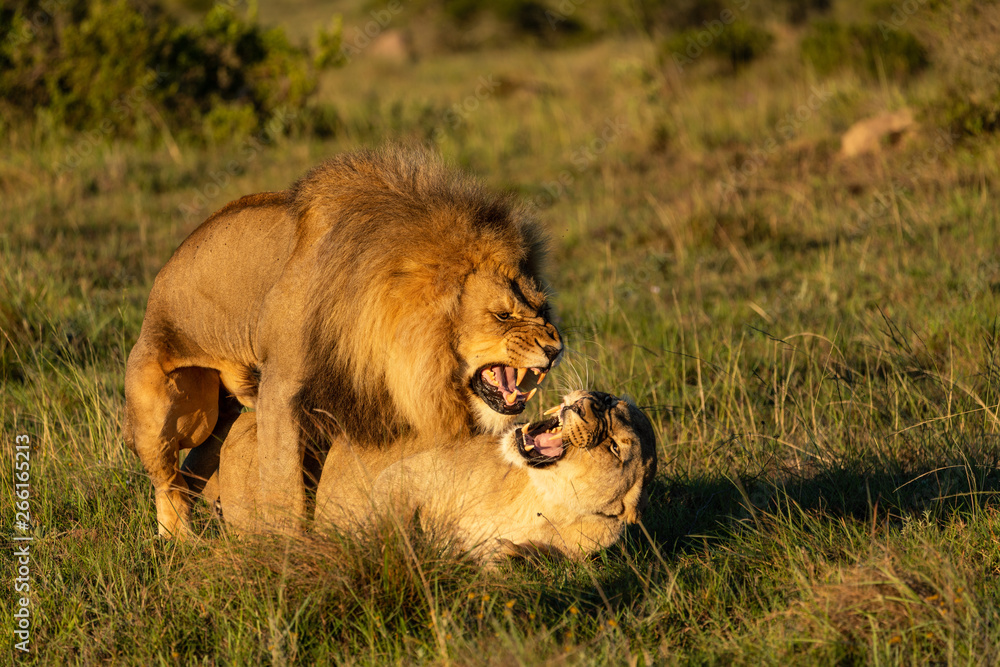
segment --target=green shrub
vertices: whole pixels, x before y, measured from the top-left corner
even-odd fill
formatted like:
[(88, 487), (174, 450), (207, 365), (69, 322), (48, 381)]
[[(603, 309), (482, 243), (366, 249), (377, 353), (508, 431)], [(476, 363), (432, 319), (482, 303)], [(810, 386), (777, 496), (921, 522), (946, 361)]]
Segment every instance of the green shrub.
[(831, 8), (832, 0), (785, 0), (785, 12), (787, 20), (793, 24), (802, 24), (814, 14), (827, 12)]
[[(107, 136), (135, 136), (152, 123), (180, 135), (216, 138), (227, 132), (247, 133), (263, 128), (271, 118), (302, 110), (317, 87), (316, 71), (307, 51), (293, 46), (280, 28), (266, 29), (218, 3), (195, 25), (185, 25), (162, 10), (158, 4), (133, 0), (20, 0), (0, 8), (0, 107), (5, 115), (32, 121), (41, 114), (72, 130), (96, 131)], [(337, 42), (337, 35), (326, 34), (325, 49)]]
[(877, 78), (881, 67), (887, 77), (898, 79), (906, 79), (924, 70), (929, 64), (928, 50), (912, 33), (899, 29), (888, 29), (875, 24), (858, 24), (844, 25), (832, 20), (822, 20), (814, 23), (800, 45), (803, 58), (815, 68), (818, 73), (826, 75), (845, 67)]
[(952, 94), (944, 96), (931, 105), (931, 112), (938, 124), (946, 128), (956, 137), (974, 137), (1000, 131), (1000, 91), (994, 91), (993, 96), (986, 99), (975, 99), (965, 91), (952, 90)]
[(246, 137), (253, 133), (258, 127), (258, 120), (254, 109), (250, 104), (235, 102), (236, 103), (218, 102), (212, 106), (204, 116), (202, 126), (205, 137), (209, 142), (218, 144), (226, 142), (234, 138)]
[(944, 84), (930, 99), (924, 101), (926, 115), (931, 122), (946, 129), (956, 138), (976, 138), (983, 134), (1000, 132), (1000, 4), (969, 2), (929, 7), (927, 22), (938, 28), (931, 33), (936, 74)]
[(733, 72), (768, 52), (774, 40), (773, 35), (765, 29), (743, 20), (736, 20), (728, 24), (723, 23), (723, 19), (706, 23), (702, 29), (691, 28), (673, 35), (665, 40), (661, 46), (661, 59), (682, 69), (706, 55), (728, 61)]
[(665, 31), (683, 32), (689, 29), (700, 29), (707, 23), (718, 19), (728, 5), (721, 0), (637, 0), (629, 9), (635, 12), (635, 19), (639, 21), (643, 29), (650, 33)]
[[(439, 43), (447, 48), (462, 49), (479, 46), (508, 44), (513, 40), (523, 40), (551, 47), (577, 42), (591, 34), (577, 10), (587, 0), (414, 0), (409, 6), (412, 14), (433, 17), (433, 29), (440, 35)], [(370, 5), (373, 10), (378, 8), (378, 2)]]
[(599, 3), (598, 12), (601, 16), (603, 26), (615, 32), (630, 32), (637, 28), (648, 34), (661, 36), (693, 29), (699, 30), (729, 14), (752, 23), (771, 21), (785, 21), (800, 25), (814, 15), (824, 13), (830, 9), (832, 0), (774, 0), (764, 3), (747, 0), (632, 0), (626, 3), (614, 2)]
[(769, 51), (775, 37), (767, 30), (744, 21), (737, 21), (723, 31), (713, 45), (713, 50), (720, 56), (728, 59), (734, 70), (743, 65), (749, 63)]

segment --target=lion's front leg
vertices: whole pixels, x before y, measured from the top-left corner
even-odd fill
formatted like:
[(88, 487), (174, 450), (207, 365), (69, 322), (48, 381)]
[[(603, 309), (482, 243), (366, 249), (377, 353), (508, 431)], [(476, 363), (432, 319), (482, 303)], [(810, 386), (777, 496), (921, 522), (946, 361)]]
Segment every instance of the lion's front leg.
[(260, 486), (259, 505), (261, 525), (267, 529), (286, 534), (294, 534), (300, 531), (306, 514), (305, 486), (302, 473), (304, 446), (299, 425), (295, 418), (293, 406), (298, 387), (296, 383), (282, 382), (262, 383), (257, 412), (257, 446)]

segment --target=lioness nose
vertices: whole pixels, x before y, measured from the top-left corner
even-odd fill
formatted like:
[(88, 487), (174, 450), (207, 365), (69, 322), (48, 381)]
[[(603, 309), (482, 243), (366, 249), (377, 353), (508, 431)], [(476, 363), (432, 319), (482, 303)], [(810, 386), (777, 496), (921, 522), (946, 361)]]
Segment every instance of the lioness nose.
[(590, 399), (598, 406), (610, 408), (617, 404), (619, 400), (618, 398), (605, 392), (595, 391), (590, 391)]

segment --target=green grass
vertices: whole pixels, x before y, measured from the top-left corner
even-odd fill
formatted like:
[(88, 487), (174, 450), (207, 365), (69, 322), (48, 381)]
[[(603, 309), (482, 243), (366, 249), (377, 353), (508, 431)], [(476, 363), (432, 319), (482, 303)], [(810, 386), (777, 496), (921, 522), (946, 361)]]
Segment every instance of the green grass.
[[(71, 171), (55, 170), (79, 139), (7, 127), (0, 165), (0, 437), (3, 441), (3, 528), (12, 536), (11, 452), (17, 434), (32, 436), (31, 656), (40, 664), (412, 664), (995, 664), (1000, 644), (1000, 295), (1000, 137), (990, 134), (941, 142), (932, 120), (878, 154), (844, 160), (836, 156), (842, 132), (859, 118), (933, 98), (950, 83), (933, 68), (905, 84), (840, 70), (822, 79), (798, 57), (801, 32), (781, 29), (770, 53), (732, 76), (697, 63), (680, 74), (659, 65), (657, 45), (635, 38), (543, 54), (525, 48), (428, 57), (409, 67), (362, 59), (323, 76), (321, 95), (338, 110), (342, 131), (333, 139), (279, 138), (249, 152), (245, 144), (163, 151), (125, 142), (97, 142)], [(326, 155), (387, 139), (432, 141), (450, 161), (541, 204), (538, 215), (552, 238), (550, 277), (571, 352), (538, 404), (551, 404), (562, 391), (582, 385), (630, 395), (649, 410), (659, 437), (660, 469), (646, 516), (621, 544), (582, 564), (512, 563), (485, 572), (451, 549), (447, 538), (387, 523), (363, 539), (232, 540), (205, 516), (209, 538), (193, 546), (157, 540), (151, 486), (121, 438), (124, 358), (136, 338), (153, 277), (182, 239), (213, 210), (245, 193), (283, 188)], [(490, 75), (502, 84), (454, 124), (449, 112)], [(0, 640), (10, 646), (13, 582), (5, 573)], [(826, 99), (805, 117), (783, 126), (817, 89)], [(0, 553), (4, 573), (15, 571), (12, 540)], [(726, 186), (749, 159), (753, 173)]]

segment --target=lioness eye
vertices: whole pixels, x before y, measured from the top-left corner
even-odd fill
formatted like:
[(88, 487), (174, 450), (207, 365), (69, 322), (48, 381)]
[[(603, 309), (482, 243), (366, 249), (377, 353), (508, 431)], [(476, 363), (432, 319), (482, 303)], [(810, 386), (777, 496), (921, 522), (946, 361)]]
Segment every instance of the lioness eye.
[(507, 312), (498, 312), (500, 313), (495, 313), (495, 316), (498, 320), (503, 321), (509, 320), (511, 316), (511, 313)]
[(616, 441), (612, 441), (609, 448), (613, 455), (620, 458), (619, 446)]

